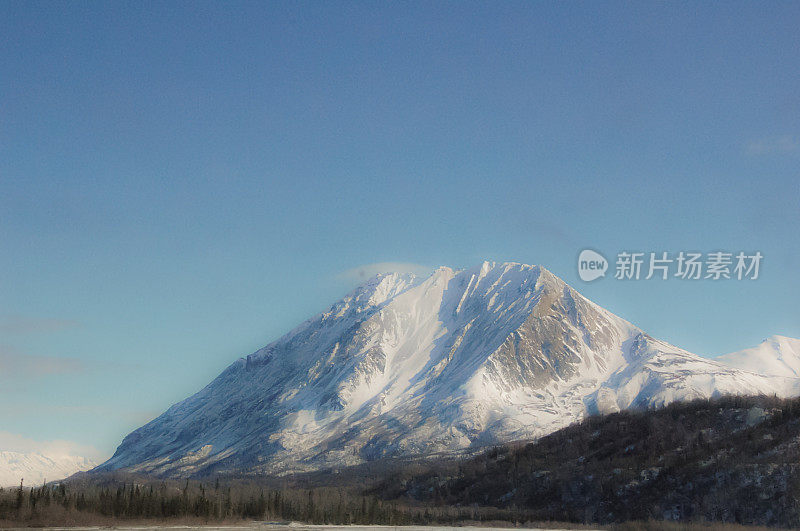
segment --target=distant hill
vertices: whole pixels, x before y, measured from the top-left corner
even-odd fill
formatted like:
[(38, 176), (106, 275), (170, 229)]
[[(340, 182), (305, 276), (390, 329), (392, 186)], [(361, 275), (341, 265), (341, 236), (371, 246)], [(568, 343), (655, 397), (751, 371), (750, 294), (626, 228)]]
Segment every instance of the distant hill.
[(730, 366), (761, 374), (794, 378), (800, 377), (800, 339), (791, 338), (783, 336), (775, 335), (766, 339), (758, 346), (718, 357), (716, 360)]
[(22, 478), (27, 486), (41, 485), (45, 480), (51, 481), (63, 479), (81, 471), (85, 471), (95, 467), (97, 463), (88, 458), (68, 455), (47, 455), (35, 452), (25, 453), (9, 451), (0, 451), (0, 487), (18, 486)]

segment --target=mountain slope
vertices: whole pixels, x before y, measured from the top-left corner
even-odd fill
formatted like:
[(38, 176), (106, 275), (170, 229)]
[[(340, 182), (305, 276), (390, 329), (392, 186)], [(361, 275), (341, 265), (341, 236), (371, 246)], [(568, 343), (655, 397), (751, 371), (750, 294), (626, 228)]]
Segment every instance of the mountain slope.
[(788, 377), (800, 377), (800, 339), (789, 338), (783, 336), (775, 335), (766, 339), (758, 346), (718, 357), (717, 360), (727, 365), (749, 371), (764, 374)]
[(589, 301), (541, 266), (485, 263), (462, 272), (442, 267), (426, 279), (394, 274), (378, 276), (318, 316), (255, 353), (232, 364), (208, 386), (126, 437), (112, 458), (98, 470), (118, 469), (177, 476), (218, 472), (249, 473), (306, 470), (353, 464), (386, 456), (428, 454), (544, 435), (593, 413), (648, 406), (727, 393), (792, 395), (800, 388), (798, 379), (759, 375), (696, 356), (648, 336), (633, 325)]
[(30, 486), (41, 485), (45, 480), (52, 481), (66, 478), (80, 471), (85, 471), (93, 468), (98, 465), (88, 458), (68, 455), (56, 456), (49, 456), (38, 453), (24, 453), (8, 451), (0, 451), (0, 487), (11, 487), (20, 485), (20, 480), (24, 479), (25, 485)]

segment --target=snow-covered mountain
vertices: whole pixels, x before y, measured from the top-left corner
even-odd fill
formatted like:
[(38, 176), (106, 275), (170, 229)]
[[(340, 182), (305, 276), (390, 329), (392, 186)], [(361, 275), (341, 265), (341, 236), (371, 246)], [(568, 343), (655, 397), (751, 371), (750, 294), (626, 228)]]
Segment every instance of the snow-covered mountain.
[(23, 478), (25, 486), (37, 486), (42, 484), (45, 480), (52, 481), (63, 479), (81, 471), (89, 470), (97, 466), (95, 462), (87, 458), (69, 455), (53, 455), (49, 456), (34, 452), (30, 453), (25, 453), (9, 451), (0, 451), (0, 487), (9, 487), (18, 486)]
[(164, 414), (126, 437), (112, 458), (96, 470), (120, 469), (168, 475), (187, 475), (220, 472), (277, 472), (347, 465), (387, 456), (430, 454), (473, 448), (493, 443), (542, 436), (595, 412), (606, 412), (729, 393), (794, 395), (800, 393), (800, 379), (758, 374), (706, 359), (651, 337), (638, 328), (588, 300), (544, 268), (512, 263), (487, 263), (459, 272), (443, 266), (426, 278), (395, 274), (381, 274), (323, 312), (254, 354), (236, 361), (199, 393), (171, 407)]
[(771, 336), (764, 340), (756, 347), (745, 349), (718, 357), (717, 360), (727, 365), (748, 371), (777, 376), (785, 376), (793, 378), (800, 378), (800, 339), (782, 336)]

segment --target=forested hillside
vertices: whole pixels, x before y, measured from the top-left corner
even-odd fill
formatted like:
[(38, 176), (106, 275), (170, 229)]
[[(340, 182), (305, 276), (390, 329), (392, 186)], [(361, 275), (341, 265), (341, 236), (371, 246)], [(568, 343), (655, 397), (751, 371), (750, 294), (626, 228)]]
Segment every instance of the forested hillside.
[(382, 496), (393, 499), (433, 500), (435, 504), (463, 506), (476, 505), (520, 510), (542, 519), (602, 523), (652, 519), (665, 520), (730, 522), (790, 527), (800, 527), (800, 400), (731, 397), (673, 404), (659, 410), (629, 411), (588, 419), (529, 444), (499, 447), (464, 462), (443, 466), (411, 478), (394, 477), (381, 485)]

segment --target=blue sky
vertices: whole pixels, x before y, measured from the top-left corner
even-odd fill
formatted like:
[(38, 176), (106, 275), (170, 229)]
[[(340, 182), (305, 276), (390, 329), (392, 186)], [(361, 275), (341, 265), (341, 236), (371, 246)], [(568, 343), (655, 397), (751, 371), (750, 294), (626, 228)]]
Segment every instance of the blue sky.
[[(800, 3), (521, 3), (410, 2), (246, 3), (3, 2), (0, 6), (0, 407), (0, 443), (10, 448), (65, 441), (83, 451), (108, 456), (126, 433), (204, 385), (234, 359), (253, 351), (336, 300), (359, 281), (350, 271), (368, 264), (394, 262), (408, 268), (475, 265), (485, 259), (543, 264), (590, 298), (659, 337), (708, 357), (754, 345), (772, 333), (800, 337), (798, 226), (800, 212)], [(579, 281), (575, 258), (587, 246), (612, 257), (619, 251), (759, 251), (765, 256), (758, 281)]]

